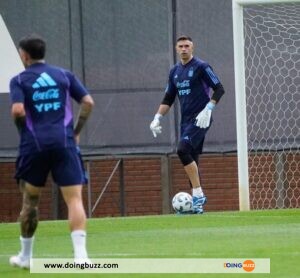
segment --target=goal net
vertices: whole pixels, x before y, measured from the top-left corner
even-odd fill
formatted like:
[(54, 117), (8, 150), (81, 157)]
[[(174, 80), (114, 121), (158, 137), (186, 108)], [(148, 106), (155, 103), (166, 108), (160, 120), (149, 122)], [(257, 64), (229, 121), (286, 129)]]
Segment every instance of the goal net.
[(248, 164), (248, 179), (250, 208), (255, 209), (287, 208), (300, 207), (300, 67), (300, 1), (281, 3), (270, 0), (268, 4), (252, 4), (243, 6), (244, 69), (245, 99)]

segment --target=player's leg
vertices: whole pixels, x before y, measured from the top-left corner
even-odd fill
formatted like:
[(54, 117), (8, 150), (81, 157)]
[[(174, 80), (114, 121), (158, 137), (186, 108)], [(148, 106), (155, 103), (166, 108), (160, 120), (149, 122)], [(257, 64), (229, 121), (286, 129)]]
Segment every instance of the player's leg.
[(73, 186), (66, 186), (60, 187), (64, 200), (68, 208), (68, 214), (69, 228), (70, 228), (74, 251), (74, 257), (77, 259), (83, 259), (88, 258), (86, 247), (86, 216), (85, 211), (83, 206), (82, 195), (82, 185), (75, 185)]
[(29, 268), (30, 264), (30, 259), (32, 256), (32, 252), (34, 237), (33, 237), (37, 227), (38, 223), (38, 205), (40, 194), (41, 189), (23, 181), (21, 181), (21, 190), (23, 194), (23, 201), (22, 208), (19, 219), (21, 228), (21, 234), (20, 239), (21, 245), (21, 249), (20, 253), (16, 256), (11, 256), (10, 261), (11, 265), (20, 267), (25, 268)]
[[(190, 136), (182, 136), (177, 148), (177, 153), (180, 160), (184, 167), (184, 169), (189, 179), (192, 188), (195, 188), (200, 187), (200, 180), (198, 166), (198, 154), (197, 149), (194, 148), (199, 146), (198, 145), (198, 144), (193, 143), (193, 142)], [(186, 133), (183, 134), (187, 134), (187, 131)]]
[(71, 237), (73, 245), (75, 259), (87, 259), (88, 257), (86, 246), (86, 215), (82, 199), (82, 184), (84, 177), (84, 175), (79, 156), (75, 149), (70, 148), (57, 151), (54, 155), (54, 161), (55, 165), (53, 165), (52, 170), (53, 179), (60, 187), (61, 192), (68, 209), (68, 214), (69, 226), (71, 233)]
[[(204, 195), (202, 188), (201, 174), (200, 174), (198, 166), (199, 164), (199, 154), (196, 152), (194, 152), (191, 154), (197, 166), (198, 170), (199, 181), (200, 186), (194, 186), (193, 188), (191, 181), (189, 181), (191, 189), (192, 189), (193, 202), (194, 206), (194, 210), (197, 210), (199, 214), (200, 213), (203, 213), (203, 206), (207, 201), (207, 197), (205, 196)], [(199, 208), (197, 207), (202, 206)]]
[(70, 231), (81, 230), (85, 230), (86, 228), (86, 214), (83, 206), (82, 195), (82, 185), (76, 185), (72, 186), (61, 186), (60, 189), (62, 193), (63, 198), (67, 206), (68, 210), (68, 218)]
[(197, 165), (198, 171), (198, 175), (200, 183), (200, 186), (198, 187), (193, 187), (192, 189), (193, 203), (193, 208), (194, 212), (200, 214), (204, 212), (204, 208), (203, 207), (206, 203), (207, 202), (207, 198), (204, 194), (202, 189), (203, 187), (202, 181), (201, 180), (201, 176), (199, 168), (199, 156), (202, 152), (203, 145), (205, 137), (198, 136), (200, 137), (199, 143), (196, 147), (195, 145), (195, 150), (192, 154), (192, 156)]
[(193, 154), (194, 151), (192, 145), (188, 142), (185, 140), (181, 140), (183, 141), (180, 141), (177, 149), (177, 153), (184, 167), (184, 169), (188, 177), (193, 190), (201, 191), (203, 197), (203, 193), (201, 187), (199, 173), (197, 162), (193, 159), (195, 159), (195, 156)]
[(36, 230), (38, 223), (38, 204), (40, 196), (41, 188), (32, 185), (24, 181), (20, 181), (20, 186), (23, 197), (22, 210), (21, 210), (19, 219), (21, 228), (21, 237), (20, 235), (21, 250), (18, 255), (10, 257), (10, 263), (11, 265), (23, 268), (30, 268), (30, 258), (32, 257), (32, 253), (34, 238), (34, 234)]
[(44, 159), (44, 154), (38, 154), (34, 155), (27, 155), (18, 158), (16, 168), (17, 168), (16, 177), (19, 181), (21, 191), (23, 196), (22, 207), (19, 218), (21, 230), (20, 243), (21, 241), (21, 250), (18, 255), (10, 257), (10, 261), (11, 265), (23, 268), (29, 268), (30, 259), (32, 256), (32, 252), (35, 232), (38, 224), (38, 204), (42, 187), (45, 183), (49, 169), (47, 163), (43, 163)]
[(194, 126), (195, 125), (189, 125), (182, 131), (182, 135), (177, 149), (177, 153), (184, 167), (184, 169), (189, 179), (190, 183), (192, 187), (193, 203), (193, 208), (195, 213), (203, 213), (203, 206), (206, 202), (206, 198), (202, 190), (198, 166), (198, 154), (202, 153), (202, 149), (205, 136), (207, 129), (204, 130)]
[[(199, 163), (199, 153), (195, 151), (191, 153), (192, 157), (198, 167)], [(200, 178), (201, 179), (201, 175)], [(201, 180), (200, 181), (201, 184)]]
[[(197, 152), (192, 152), (194, 153), (191, 153), (191, 155), (197, 166), (198, 168), (199, 162), (199, 154), (195, 153)], [(193, 188), (191, 181), (189, 179), (190, 188)], [(201, 186), (201, 176), (199, 172), (200, 184)]]

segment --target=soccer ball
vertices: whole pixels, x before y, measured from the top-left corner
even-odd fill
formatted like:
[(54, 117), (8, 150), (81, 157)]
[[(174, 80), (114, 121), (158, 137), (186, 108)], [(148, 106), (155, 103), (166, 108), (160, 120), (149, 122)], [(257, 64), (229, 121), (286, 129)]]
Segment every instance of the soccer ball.
[(192, 203), (193, 205), (192, 197), (191, 195), (185, 192), (179, 192), (173, 197), (172, 204), (174, 210), (178, 213), (184, 213), (191, 212), (192, 210)]

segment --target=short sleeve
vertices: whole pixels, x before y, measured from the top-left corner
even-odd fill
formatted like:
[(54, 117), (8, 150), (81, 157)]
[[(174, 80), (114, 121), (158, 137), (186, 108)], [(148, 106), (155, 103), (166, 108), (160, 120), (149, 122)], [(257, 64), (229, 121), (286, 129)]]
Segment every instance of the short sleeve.
[(214, 72), (212, 68), (208, 65), (205, 65), (202, 71), (202, 75), (205, 82), (208, 86), (214, 89), (220, 82), (219, 78), (217, 76)]
[(177, 92), (177, 89), (173, 81), (174, 75), (175, 70), (173, 68), (170, 72), (168, 80), (167, 86), (165, 90), (165, 93), (175, 97)]
[(71, 96), (75, 101), (79, 103), (84, 96), (88, 95), (88, 91), (87, 90), (84, 86), (79, 80), (78, 78), (74, 76), (75, 75), (70, 72), (66, 72), (67, 76), (70, 82), (70, 88), (69, 86)]
[(21, 84), (19, 81), (20, 76), (19, 75), (11, 79), (10, 84), (10, 96), (11, 102), (12, 104), (17, 103), (24, 103), (24, 92), (22, 88)]

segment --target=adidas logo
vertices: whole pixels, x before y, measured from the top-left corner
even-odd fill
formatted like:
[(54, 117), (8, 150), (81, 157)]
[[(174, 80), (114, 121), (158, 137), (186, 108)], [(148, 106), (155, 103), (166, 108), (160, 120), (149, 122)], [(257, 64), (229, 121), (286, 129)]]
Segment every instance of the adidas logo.
[(44, 72), (45, 73), (40, 74), (40, 76), (32, 86), (32, 88), (36, 89), (42, 87), (56, 86), (57, 84), (48, 74)]

